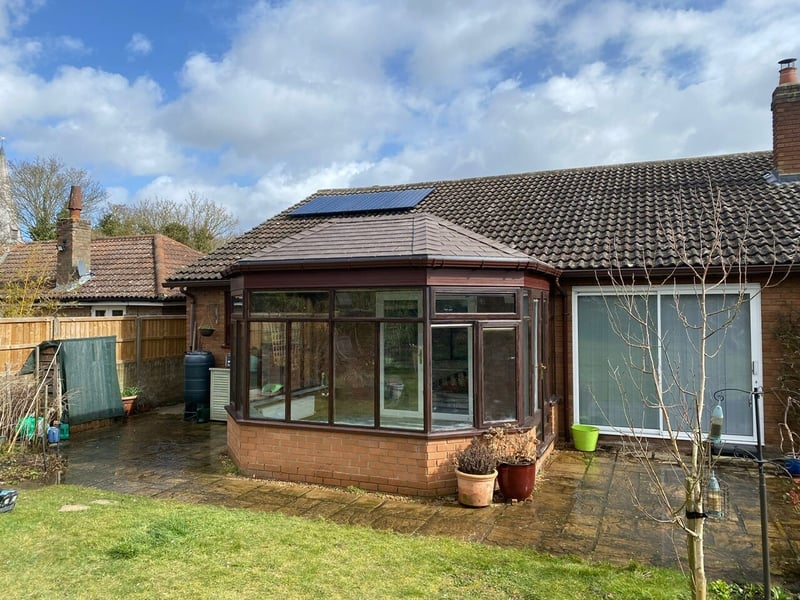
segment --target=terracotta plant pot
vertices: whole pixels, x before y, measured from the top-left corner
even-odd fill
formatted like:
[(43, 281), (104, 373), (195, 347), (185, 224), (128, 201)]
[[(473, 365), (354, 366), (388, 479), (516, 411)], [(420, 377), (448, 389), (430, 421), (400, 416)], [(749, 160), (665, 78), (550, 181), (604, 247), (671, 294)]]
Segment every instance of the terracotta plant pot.
[(137, 396), (123, 396), (122, 399), (123, 406), (125, 417), (130, 416), (133, 410)]
[(502, 463), (497, 466), (498, 475), (497, 482), (504, 499), (509, 500), (523, 501), (531, 496), (535, 484), (536, 462), (524, 464), (510, 464)]
[(496, 469), (490, 474), (480, 475), (464, 473), (456, 469), (456, 473), (458, 485), (458, 500), (460, 504), (470, 507), (485, 507), (491, 505), (492, 501), (497, 473)]

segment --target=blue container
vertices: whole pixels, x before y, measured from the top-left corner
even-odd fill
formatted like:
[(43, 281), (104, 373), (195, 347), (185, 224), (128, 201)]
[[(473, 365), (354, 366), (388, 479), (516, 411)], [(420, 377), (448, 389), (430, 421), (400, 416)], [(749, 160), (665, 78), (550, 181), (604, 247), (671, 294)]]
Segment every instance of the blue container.
[(70, 434), (69, 429), (69, 424), (62, 422), (59, 426), (59, 436), (60, 440), (64, 440), (68, 439)]
[(52, 426), (47, 429), (47, 437), (48, 443), (53, 444), (58, 443), (60, 437), (59, 428)]

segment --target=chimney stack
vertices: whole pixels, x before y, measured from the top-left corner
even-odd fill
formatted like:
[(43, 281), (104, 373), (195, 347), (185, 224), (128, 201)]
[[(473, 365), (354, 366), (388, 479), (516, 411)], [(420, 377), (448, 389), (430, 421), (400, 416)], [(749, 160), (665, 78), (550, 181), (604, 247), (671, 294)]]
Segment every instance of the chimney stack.
[(57, 245), (58, 251), (56, 280), (57, 286), (64, 286), (84, 276), (89, 274), (91, 266), (91, 226), (89, 222), (81, 219), (82, 201), (82, 192), (80, 186), (72, 186), (67, 207), (70, 215), (57, 221)]
[(800, 84), (797, 77), (796, 58), (788, 58), (780, 61), (779, 82), (773, 93), (771, 107), (773, 115), (773, 162), (778, 178), (789, 175), (800, 176)]
[(69, 199), (68, 203), (69, 217), (72, 220), (80, 220), (80, 216), (82, 208), (82, 190), (80, 186), (73, 185), (71, 187)]

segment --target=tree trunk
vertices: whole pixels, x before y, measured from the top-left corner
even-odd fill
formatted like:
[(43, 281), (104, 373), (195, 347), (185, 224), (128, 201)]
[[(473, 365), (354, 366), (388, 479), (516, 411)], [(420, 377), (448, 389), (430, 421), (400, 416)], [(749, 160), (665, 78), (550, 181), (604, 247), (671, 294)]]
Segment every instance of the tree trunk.
[[(704, 518), (687, 518), (687, 552), (691, 578), (691, 587), (694, 600), (706, 600), (707, 594), (707, 584), (704, 561)], [(698, 481), (687, 478), (686, 482), (687, 500), (687, 513), (694, 515), (703, 513), (702, 489)]]

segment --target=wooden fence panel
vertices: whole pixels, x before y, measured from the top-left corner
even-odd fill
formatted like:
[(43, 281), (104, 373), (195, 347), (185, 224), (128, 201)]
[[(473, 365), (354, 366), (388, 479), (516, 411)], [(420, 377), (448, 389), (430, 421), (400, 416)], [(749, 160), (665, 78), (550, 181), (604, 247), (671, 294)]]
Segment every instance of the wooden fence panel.
[(141, 347), (140, 354), (142, 360), (183, 355), (186, 350), (186, 319), (182, 317), (178, 319), (142, 319), (140, 333)]
[(54, 339), (71, 339), (92, 337), (115, 336), (118, 367), (142, 361), (182, 357), (186, 349), (186, 321), (184, 316), (141, 316), (137, 317), (87, 317), (0, 319), (0, 367), (15, 372), (20, 369), (32, 350), (42, 342)]

